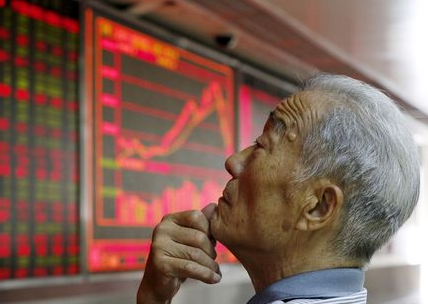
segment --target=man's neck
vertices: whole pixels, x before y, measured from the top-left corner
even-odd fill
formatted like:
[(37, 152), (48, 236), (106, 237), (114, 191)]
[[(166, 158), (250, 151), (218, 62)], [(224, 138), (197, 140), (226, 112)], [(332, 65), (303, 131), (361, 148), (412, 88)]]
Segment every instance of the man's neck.
[(280, 257), (275, 255), (257, 254), (257, 256), (245, 257), (239, 257), (239, 260), (247, 271), (257, 294), (273, 283), (281, 279), (305, 272), (314, 271), (324, 269), (344, 267), (362, 267), (363, 265), (357, 262), (335, 258), (327, 258), (320, 255), (312, 254), (309, 256), (306, 254), (296, 254), (292, 256), (284, 256)]

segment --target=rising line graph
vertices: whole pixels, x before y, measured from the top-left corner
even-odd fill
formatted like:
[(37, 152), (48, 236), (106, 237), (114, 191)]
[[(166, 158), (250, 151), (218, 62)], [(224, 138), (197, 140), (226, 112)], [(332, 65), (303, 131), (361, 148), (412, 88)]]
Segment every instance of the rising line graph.
[(159, 145), (144, 145), (138, 138), (131, 138), (119, 137), (117, 141), (119, 150), (118, 159), (126, 158), (134, 156), (137, 156), (145, 160), (158, 156), (164, 157), (171, 154), (180, 148), (186, 142), (194, 128), (200, 124), (211, 114), (215, 111), (218, 115), (220, 131), (223, 139), (225, 155), (229, 155), (233, 150), (233, 133), (229, 118), (229, 112), (226, 100), (223, 95), (222, 89), (219, 83), (213, 81), (204, 89), (199, 102), (192, 99), (186, 100), (182, 110), (172, 126), (164, 135), (161, 139)]

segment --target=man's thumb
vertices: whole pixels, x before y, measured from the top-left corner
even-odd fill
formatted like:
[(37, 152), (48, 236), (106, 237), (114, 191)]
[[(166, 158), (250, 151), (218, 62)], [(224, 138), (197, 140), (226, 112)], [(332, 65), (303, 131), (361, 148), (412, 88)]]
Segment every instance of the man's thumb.
[(217, 207), (218, 206), (214, 203), (210, 203), (201, 210), (202, 212), (208, 220), (210, 220)]

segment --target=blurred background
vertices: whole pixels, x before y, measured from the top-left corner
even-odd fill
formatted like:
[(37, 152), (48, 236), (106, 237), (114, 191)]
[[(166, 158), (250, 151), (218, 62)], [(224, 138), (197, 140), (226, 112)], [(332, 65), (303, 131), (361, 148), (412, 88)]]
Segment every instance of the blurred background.
[[(428, 162), (428, 77), (426, 73), (428, 66), (428, 2), (424, 0), (366, 0), (354, 1), (332, 0), (101, 0), (97, 1), (49, 0), (0, 0), (0, 303), (133, 303), (148, 253), (152, 229), (164, 214), (189, 209), (198, 209), (217, 199), (228, 179), (222, 164), (228, 155), (250, 144), (260, 132), (269, 112), (277, 102), (297, 89), (301, 81), (319, 72), (343, 74), (366, 81), (382, 89), (395, 99), (406, 115), (421, 156), (421, 194), (417, 210), (391, 242), (378, 252), (367, 269), (366, 282), (369, 304), (428, 304), (428, 256), (426, 236), (428, 232), (427, 178)], [(226, 249), (219, 244), (218, 249), (224, 280), (214, 287), (190, 280), (186, 282), (172, 303), (245, 303), (254, 293), (247, 274)]]

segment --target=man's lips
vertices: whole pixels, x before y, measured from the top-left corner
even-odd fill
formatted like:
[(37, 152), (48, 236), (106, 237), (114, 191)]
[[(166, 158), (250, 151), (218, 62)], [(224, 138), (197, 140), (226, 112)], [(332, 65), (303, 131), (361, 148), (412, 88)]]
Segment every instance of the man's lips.
[(229, 190), (230, 180), (223, 191), (222, 195), (223, 195), (220, 199), (220, 200), (224, 200), (224, 202), (230, 205), (231, 200), (230, 199)]

